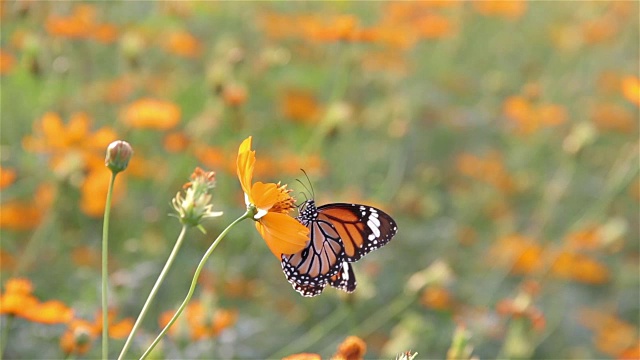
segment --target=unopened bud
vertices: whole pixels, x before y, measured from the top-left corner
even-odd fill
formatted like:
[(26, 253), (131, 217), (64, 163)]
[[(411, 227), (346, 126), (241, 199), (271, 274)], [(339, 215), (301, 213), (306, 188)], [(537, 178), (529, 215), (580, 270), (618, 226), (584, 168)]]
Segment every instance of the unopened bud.
[(105, 160), (105, 165), (114, 173), (118, 173), (126, 169), (131, 158), (133, 154), (133, 150), (128, 142), (120, 140), (118, 140), (111, 143), (108, 147)]

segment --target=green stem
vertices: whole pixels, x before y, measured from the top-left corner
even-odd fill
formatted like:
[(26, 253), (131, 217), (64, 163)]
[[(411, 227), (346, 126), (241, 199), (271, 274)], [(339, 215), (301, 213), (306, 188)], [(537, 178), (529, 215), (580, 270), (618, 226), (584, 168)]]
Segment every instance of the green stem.
[(108, 190), (103, 221), (102, 248), (102, 360), (108, 360), (108, 245), (109, 227), (110, 211), (112, 199), (112, 195), (117, 172), (112, 172)]
[(123, 359), (130, 346), (134, 336), (141, 324), (149, 309), (150, 304), (153, 300), (165, 278), (168, 271), (171, 267), (180, 248), (185, 237), (187, 227), (183, 226), (172, 251), (169, 256), (148, 297), (124, 345), (118, 358), (118, 360)]
[(172, 318), (140, 358), (142, 360), (146, 358), (164, 336), (168, 330), (182, 313), (192, 296), (200, 274), (207, 260), (220, 242), (230, 230), (234, 226), (241, 221), (252, 216), (254, 214), (251, 210), (247, 210), (244, 214), (234, 221), (222, 231), (205, 253), (197, 267), (188, 292), (184, 300)]

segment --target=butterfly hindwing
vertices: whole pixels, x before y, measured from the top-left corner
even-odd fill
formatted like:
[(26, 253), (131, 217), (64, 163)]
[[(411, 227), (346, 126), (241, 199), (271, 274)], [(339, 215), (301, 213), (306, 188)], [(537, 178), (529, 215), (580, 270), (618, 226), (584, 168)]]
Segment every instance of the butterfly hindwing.
[(344, 249), (337, 232), (331, 223), (324, 221), (310, 221), (300, 221), (310, 229), (309, 240), (306, 247), (298, 253), (289, 255), (283, 254), (281, 258), (281, 262), (284, 273), (290, 283), (295, 284), (314, 286), (325, 285), (329, 278), (337, 274), (340, 269), (344, 255)]
[(340, 271), (334, 276), (329, 279), (328, 283), (333, 287), (344, 291), (348, 293), (351, 293), (355, 291), (357, 283), (351, 264), (347, 262), (343, 262)]

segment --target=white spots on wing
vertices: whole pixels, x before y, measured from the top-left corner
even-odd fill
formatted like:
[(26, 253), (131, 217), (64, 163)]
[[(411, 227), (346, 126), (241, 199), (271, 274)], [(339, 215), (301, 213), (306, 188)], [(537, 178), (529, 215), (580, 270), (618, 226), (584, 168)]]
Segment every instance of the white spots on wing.
[(376, 213), (372, 213), (369, 217), (368, 221), (371, 222), (377, 226), (375, 227), (380, 227), (380, 221), (378, 218), (378, 214)]
[(342, 277), (343, 275), (343, 281), (341, 282), (346, 282), (349, 280), (348, 267), (349, 266), (347, 262), (343, 262), (342, 266), (343, 268), (343, 272)]
[[(369, 237), (370, 240), (372, 240), (379, 237), (380, 235), (380, 228), (379, 230), (380, 223), (378, 219), (373, 218), (370, 217), (367, 223), (372, 232), (372, 233)], [(370, 236), (374, 234), (373, 238)], [(374, 221), (372, 219), (376, 220)]]

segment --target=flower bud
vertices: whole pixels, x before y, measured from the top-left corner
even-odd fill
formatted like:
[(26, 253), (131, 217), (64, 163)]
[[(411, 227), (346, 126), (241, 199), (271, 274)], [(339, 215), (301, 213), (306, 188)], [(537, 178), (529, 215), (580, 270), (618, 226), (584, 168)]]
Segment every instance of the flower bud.
[(120, 140), (118, 140), (111, 143), (108, 147), (105, 160), (105, 165), (114, 173), (118, 173), (126, 169), (131, 158), (133, 154), (133, 150), (128, 142)]
[(173, 206), (176, 211), (181, 222), (186, 225), (193, 226), (200, 226), (201, 219), (205, 218), (221, 216), (222, 212), (212, 210), (212, 196), (211, 191), (215, 185), (215, 173), (212, 171), (207, 172), (197, 167), (191, 176), (191, 181), (183, 186), (185, 194), (178, 192), (172, 202)]

